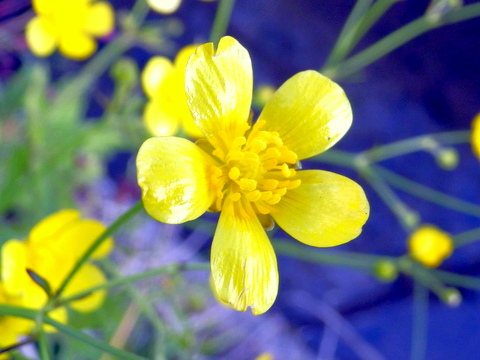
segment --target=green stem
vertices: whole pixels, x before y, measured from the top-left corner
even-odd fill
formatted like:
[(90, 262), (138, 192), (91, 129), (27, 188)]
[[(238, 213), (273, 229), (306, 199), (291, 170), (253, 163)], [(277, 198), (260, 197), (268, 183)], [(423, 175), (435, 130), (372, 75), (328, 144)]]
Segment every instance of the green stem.
[(48, 343), (46, 337), (45, 332), (43, 328), (43, 319), (40, 317), (39, 321), (37, 322), (38, 332), (38, 340), (40, 355), (40, 359), (43, 360), (50, 360), (50, 356), (48, 347)]
[(425, 359), (426, 353), (426, 343), (428, 327), (428, 318), (429, 296), (428, 289), (417, 281), (415, 281), (414, 286), (413, 312), (412, 333), (412, 338), (410, 360), (421, 360)]
[(115, 287), (129, 284), (152, 277), (164, 274), (175, 274), (182, 271), (206, 271), (210, 270), (210, 263), (174, 263), (164, 266), (148, 270), (138, 274), (127, 276), (106, 282), (75, 294), (75, 295), (58, 300), (58, 304), (60, 306), (84, 297), (96, 291), (108, 289)]
[(373, 270), (377, 260), (387, 258), (383, 256), (377, 256), (368, 254), (348, 253), (328, 251), (329, 252), (318, 250), (312, 251), (312, 248), (304, 245), (291, 243), (289, 242), (278, 240), (271, 241), (272, 242), (277, 253), (305, 261), (316, 263), (345, 266), (369, 270)]
[(353, 169), (357, 169), (358, 165), (356, 159), (358, 159), (357, 155), (347, 152), (339, 150), (329, 149), (329, 150), (319, 155), (312, 157), (311, 160), (332, 164), (348, 167)]
[(480, 238), (480, 228), (476, 228), (471, 230), (458, 234), (453, 237), (454, 243), (456, 248), (475, 242), (479, 240)]
[(55, 294), (54, 299), (58, 299), (58, 298), (65, 289), (65, 288), (69, 282), (81, 267), (90, 257), (93, 253), (102, 243), (105, 240), (121, 227), (140, 211), (143, 207), (143, 203), (140, 201), (128, 210), (121, 216), (97, 238), (83, 255), (77, 262), (73, 268), (61, 284)]
[(453, 24), (462, 21), (474, 18), (480, 16), (480, 3), (474, 3), (451, 11), (446, 14), (438, 21), (433, 21), (430, 16), (425, 15), (413, 21), (393, 32), (361, 52), (354, 56), (346, 60), (330, 70), (330, 72), (335, 74), (335, 79), (343, 78), (352, 74), (369, 65), (385, 55), (396, 49), (415, 38), (435, 28), (445, 25)]
[(449, 285), (469, 289), (473, 289), (480, 290), (480, 279), (476, 277), (457, 274), (436, 269), (434, 272), (435, 274), (440, 280)]
[[(136, 355), (114, 347), (104, 342), (87, 335), (82, 332), (71, 327), (60, 323), (52, 319), (45, 315), (42, 315), (42, 319), (43, 323), (50, 325), (54, 327), (61, 332), (86, 344), (108, 353), (122, 360), (147, 360), (146, 358)], [(35, 321), (38, 315), (38, 311), (34, 310), (10, 305), (0, 304), (0, 315), (19, 317), (29, 319)]]
[(358, 0), (347, 21), (334, 48), (326, 62), (321, 72), (328, 73), (330, 67), (333, 67), (345, 58), (374, 24), (378, 21), (393, 4), (399, 0), (382, 0), (376, 1), (371, 7), (372, 1), (370, 0)]
[(407, 205), (399, 199), (397, 195), (392, 190), (384, 181), (382, 178), (375, 174), (374, 170), (370, 168), (366, 169), (360, 173), (363, 177), (377, 193), (392, 212), (397, 218), (407, 233), (409, 233), (415, 229), (420, 220), (418, 214), (409, 209)]
[(445, 145), (450, 145), (466, 143), (470, 142), (471, 132), (466, 130), (460, 130), (462, 131), (457, 131), (434, 134), (423, 135), (398, 141), (371, 149), (362, 153), (368, 158), (369, 162), (377, 162), (407, 154), (419, 151), (430, 150), (434, 147), (440, 144)]
[(373, 167), (375, 171), (390, 184), (398, 189), (409, 193), (418, 197), (447, 208), (451, 209), (473, 216), (480, 218), (480, 206), (471, 203), (457, 198), (423, 185), (386, 169), (377, 165)]
[(218, 44), (221, 37), (225, 35), (232, 13), (235, 0), (220, 0), (218, 6), (211, 32), (210, 37), (210, 41), (214, 43), (214, 44)]

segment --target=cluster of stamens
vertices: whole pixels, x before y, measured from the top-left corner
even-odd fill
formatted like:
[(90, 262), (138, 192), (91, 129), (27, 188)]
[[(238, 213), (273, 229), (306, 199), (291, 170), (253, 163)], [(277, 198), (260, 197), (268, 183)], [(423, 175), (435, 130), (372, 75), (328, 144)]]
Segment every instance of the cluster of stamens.
[(211, 183), (216, 195), (216, 200), (212, 206), (213, 210), (218, 211), (222, 209), (222, 205), (227, 198), (233, 202), (235, 209), (245, 216), (250, 216), (252, 211), (262, 214), (269, 214), (275, 211), (275, 206), (288, 191), (300, 186), (300, 179), (295, 179), (296, 173), (294, 167), (298, 159), (296, 154), (284, 145), (278, 133), (260, 130), (266, 122), (258, 121), (253, 127), (248, 137), (240, 136), (234, 139), (229, 147), (228, 152), (224, 153), (220, 150), (213, 151), (213, 155), (220, 159), (223, 164), (212, 169)]

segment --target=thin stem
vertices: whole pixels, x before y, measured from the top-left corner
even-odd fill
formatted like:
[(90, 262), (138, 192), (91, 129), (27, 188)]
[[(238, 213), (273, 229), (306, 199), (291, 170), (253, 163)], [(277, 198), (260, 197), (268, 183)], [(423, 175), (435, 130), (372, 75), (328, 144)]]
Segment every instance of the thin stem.
[(115, 287), (129, 284), (163, 274), (175, 274), (182, 271), (206, 271), (210, 270), (210, 263), (175, 263), (148, 270), (138, 274), (123, 277), (103, 283), (75, 294), (75, 295), (58, 300), (58, 305), (63, 305), (82, 298), (96, 291), (108, 289)]
[[(86, 334), (67, 325), (62, 324), (50, 318), (44, 314), (41, 314), (43, 323), (53, 326), (59, 331), (86, 344), (108, 353), (119, 359), (126, 360), (147, 360), (146, 358), (136, 355), (114, 347), (104, 342), (87, 335)], [(38, 311), (30, 309), (4, 304), (0, 304), (0, 314), (10, 316), (25, 318), (35, 321), (38, 315)]]
[(480, 240), (480, 228), (476, 228), (456, 235), (453, 238), (454, 243), (456, 248), (459, 247), (475, 242), (479, 240)]
[(31, 336), (17, 343), (7, 347), (1, 348), (0, 349), (0, 356), (3, 354), (7, 353), (10, 351), (18, 349), (26, 345), (34, 342), (37, 338), (35, 336)]
[(426, 353), (428, 322), (428, 317), (429, 295), (428, 289), (415, 280), (414, 285), (413, 312), (412, 331), (412, 338), (410, 360), (421, 360), (425, 359)]
[(340, 252), (333, 252), (331, 251), (327, 252), (319, 250), (312, 251), (312, 248), (284, 241), (277, 240), (272, 242), (277, 253), (302, 260), (316, 263), (336, 265), (352, 267), (370, 270), (374, 270), (375, 263), (374, 259), (386, 258), (379, 256), (364, 254), (351, 253), (347, 255)]
[(470, 19), (480, 16), (480, 3), (474, 3), (451, 11), (444, 15), (439, 21), (434, 21), (430, 16), (425, 15), (413, 21), (393, 32), (361, 52), (354, 56), (348, 59), (331, 70), (334, 74), (336, 79), (342, 78), (352, 74), (369, 65), (385, 55), (396, 49), (415, 38), (435, 28), (445, 25), (451, 24)]
[(473, 289), (480, 290), (480, 279), (476, 277), (457, 274), (436, 269), (434, 272), (435, 274), (440, 280), (449, 285), (469, 289)]
[(357, 0), (345, 23), (333, 48), (330, 54), (325, 63), (324, 67), (327, 67), (338, 62), (338, 61), (343, 59), (351, 48), (350, 40), (348, 40), (351, 36), (350, 34), (355, 31), (356, 28), (359, 21), (372, 4), (374, 0)]
[(220, 0), (218, 6), (211, 32), (210, 37), (210, 41), (214, 43), (214, 44), (218, 44), (221, 37), (225, 35), (229, 24), (235, 0)]
[(363, 177), (377, 193), (392, 212), (397, 218), (407, 233), (410, 233), (416, 226), (420, 220), (418, 214), (409, 209), (407, 205), (399, 199), (397, 195), (392, 190), (384, 181), (382, 178), (375, 174), (373, 169), (366, 169), (360, 173)]
[(38, 330), (38, 340), (40, 355), (41, 360), (50, 360), (50, 357), (51, 358), (49, 353), (48, 344), (43, 327), (43, 323), (42, 318), (40, 318), (37, 324)]
[(97, 238), (83, 255), (77, 262), (73, 268), (64, 280), (56, 292), (54, 298), (58, 298), (65, 289), (65, 288), (69, 282), (81, 267), (90, 257), (93, 253), (102, 243), (105, 240), (132, 218), (143, 208), (143, 203), (139, 201), (121, 216)]
[(319, 155), (312, 157), (310, 160), (332, 164), (343, 166), (355, 169), (357, 169), (358, 165), (356, 161), (358, 155), (353, 154), (348, 152), (333, 149), (329, 149), (329, 150)]
[(470, 142), (471, 131), (462, 130), (461, 131), (457, 131), (434, 134), (423, 135), (402, 140), (397, 141), (365, 151), (363, 154), (368, 158), (369, 162), (377, 162), (415, 152), (420, 151), (429, 150), (433, 147), (439, 144), (450, 145), (466, 143)]
[[(390, 184), (398, 189), (406, 192), (441, 206), (461, 212), (473, 216), (480, 218), (480, 206), (471, 203), (452, 196), (423, 185), (419, 183), (397, 174), (377, 165), (373, 167), (375, 171)], [(461, 242), (464, 240), (458, 240)]]

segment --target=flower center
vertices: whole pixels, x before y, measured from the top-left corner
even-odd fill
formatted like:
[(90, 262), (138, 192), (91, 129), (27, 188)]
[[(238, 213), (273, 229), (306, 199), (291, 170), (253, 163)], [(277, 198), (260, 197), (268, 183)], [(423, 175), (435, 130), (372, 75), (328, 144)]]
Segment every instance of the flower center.
[(299, 186), (301, 179), (295, 179), (296, 173), (294, 167), (298, 159), (296, 154), (284, 145), (278, 133), (260, 130), (265, 125), (265, 121), (261, 120), (256, 123), (247, 137), (243, 136), (235, 138), (226, 154), (217, 148), (212, 154), (221, 160), (223, 164), (212, 169), (212, 185), (217, 197), (212, 207), (213, 211), (220, 211), (226, 199), (230, 199), (234, 210), (244, 217), (250, 217), (256, 213), (263, 214), (275, 213), (275, 206), (288, 191)]

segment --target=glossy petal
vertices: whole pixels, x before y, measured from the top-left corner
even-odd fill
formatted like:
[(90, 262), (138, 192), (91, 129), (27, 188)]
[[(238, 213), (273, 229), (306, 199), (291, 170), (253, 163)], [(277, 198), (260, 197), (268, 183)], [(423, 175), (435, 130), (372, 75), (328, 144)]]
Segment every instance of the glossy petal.
[(84, 34), (80, 32), (67, 32), (61, 35), (59, 42), (59, 49), (62, 54), (66, 57), (77, 60), (84, 60), (92, 55), (96, 51), (97, 45), (95, 41), (88, 35)]
[(180, 125), (178, 113), (176, 112), (174, 107), (167, 103), (160, 101), (153, 101), (148, 102), (145, 108), (143, 117), (144, 123), (149, 132), (155, 136), (171, 136), (177, 134)]
[(56, 33), (54, 28), (52, 24), (47, 20), (41, 17), (36, 17), (29, 21), (26, 27), (25, 32), (26, 41), (29, 47), (34, 54), (40, 57), (48, 56), (53, 53), (55, 49), (57, 44)]
[(170, 14), (176, 11), (180, 5), (181, 1), (182, 0), (147, 0), (147, 2), (152, 9), (162, 14)]
[(196, 145), (189, 141), (182, 138), (170, 137), (149, 138), (143, 143), (137, 156), (137, 179), (142, 191), (142, 198), (146, 210), (151, 216), (159, 221), (172, 224), (176, 224), (195, 219), (204, 213), (212, 203), (215, 194), (209, 189), (210, 167), (216, 164), (214, 160)]
[(86, 22), (84, 30), (90, 34), (98, 37), (107, 35), (113, 30), (114, 24), (114, 12), (112, 6), (106, 2), (100, 1), (92, 4), (89, 7), (86, 19)]
[(480, 159), (480, 114), (478, 114), (474, 119), (472, 125), (472, 131), (471, 140), (473, 151), (478, 158)]
[[(80, 292), (101, 284), (106, 283), (106, 278), (102, 271), (92, 264), (87, 263), (82, 266), (65, 290), (64, 296), (67, 297), (72, 296)], [(100, 307), (104, 300), (106, 294), (106, 290), (99, 290), (81, 299), (71, 302), (70, 306), (77, 311), (86, 312), (92, 311)]]
[(66, 209), (57, 212), (47, 217), (34, 226), (29, 235), (28, 241), (30, 245), (36, 246), (46, 241), (48, 242), (53, 236), (64, 229), (70, 224), (74, 222), (80, 218), (80, 214), (77, 210), (71, 209)]
[[(52, 247), (54, 247), (60, 252), (67, 252), (75, 259), (80, 258), (94, 242), (99, 237), (105, 232), (106, 226), (97, 221), (89, 219), (77, 220), (60, 233), (57, 238), (52, 239)], [(109, 236), (95, 251), (90, 258), (97, 259), (102, 258), (109, 254), (113, 245), (113, 239)]]
[(161, 95), (160, 90), (166, 80), (173, 75), (174, 70), (172, 62), (168, 59), (164, 57), (152, 57), (148, 62), (143, 71), (141, 76), (142, 84), (144, 90), (147, 95), (151, 98), (157, 98)]
[(1, 277), (3, 284), (4, 291), (11, 296), (20, 296), (24, 294), (25, 286), (30, 282), (26, 272), (27, 264), (27, 250), (25, 245), (23, 242), (16, 240), (9, 240), (4, 243), (1, 249)]
[(277, 212), (272, 215), (277, 224), (294, 238), (308, 245), (319, 247), (327, 247), (339, 245), (349, 241), (358, 236), (369, 215), (369, 204), (362, 188), (355, 182), (343, 176), (331, 172), (316, 170), (297, 171), (297, 178), (301, 179), (300, 186), (287, 192), (276, 206)]
[(265, 120), (267, 123), (263, 129), (278, 132), (285, 145), (297, 154), (300, 160), (316, 155), (328, 149), (341, 139), (350, 127), (352, 120), (352, 113), (350, 104), (342, 88), (332, 81), (315, 71), (310, 70), (298, 73), (285, 82), (275, 93), (265, 107), (260, 115), (258, 120)]
[(187, 65), (185, 81), (187, 102), (196, 124), (214, 146), (226, 151), (235, 137), (242, 136), (248, 127), (248, 120), (252, 97), (252, 67), (250, 58), (247, 50), (231, 37), (223, 37), (220, 41), (216, 53), (212, 43), (205, 44), (198, 47), (194, 55), (190, 57)]
[(211, 252), (211, 265), (213, 282), (219, 298), (237, 310), (244, 311), (250, 306), (254, 315), (262, 314), (267, 311), (274, 302), (278, 291), (278, 275), (276, 257), (270, 242), (264, 230), (257, 217), (242, 217), (235, 215), (228, 208), (222, 210), (217, 228), (213, 240)]

